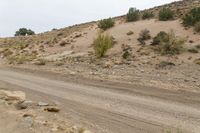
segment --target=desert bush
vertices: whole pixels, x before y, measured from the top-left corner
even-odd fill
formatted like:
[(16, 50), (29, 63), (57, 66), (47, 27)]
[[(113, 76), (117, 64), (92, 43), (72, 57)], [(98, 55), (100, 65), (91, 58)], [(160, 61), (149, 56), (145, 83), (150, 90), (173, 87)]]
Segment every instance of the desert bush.
[(93, 43), (94, 47), (94, 50), (97, 57), (103, 57), (108, 50), (109, 49), (113, 46), (113, 38), (111, 36), (102, 34), (99, 34), (97, 38), (94, 40), (94, 45)]
[(147, 40), (151, 39), (150, 31), (146, 29), (145, 29), (141, 31), (139, 35), (138, 41), (142, 44), (145, 44), (145, 40)]
[(183, 18), (183, 24), (186, 26), (193, 26), (198, 22), (200, 21), (200, 7), (198, 7), (191, 9)]
[(180, 54), (183, 49), (183, 46), (185, 42), (185, 40), (181, 38), (175, 36), (174, 32), (171, 31), (170, 33), (161, 32), (159, 33), (158, 34), (154, 39), (155, 42), (152, 42), (157, 44), (153, 44), (157, 46), (153, 49), (156, 50), (158, 52), (163, 55), (171, 55)]
[(167, 39), (168, 34), (166, 32), (162, 31), (158, 33), (156, 37), (153, 38), (152, 46), (153, 45), (158, 45), (162, 43), (160, 42), (166, 41), (164, 40), (168, 40)]
[(154, 14), (152, 12), (146, 11), (142, 14), (142, 19), (144, 20), (145, 19), (149, 19), (154, 17)]
[(113, 19), (112, 18), (108, 18), (108, 19), (101, 20), (98, 25), (99, 28), (103, 30), (106, 30), (114, 26), (115, 23)]
[(171, 9), (167, 8), (164, 8), (160, 10), (159, 13), (159, 20), (162, 21), (172, 20), (174, 17), (174, 13)]
[(194, 28), (196, 32), (200, 33), (200, 21), (196, 23)]
[(140, 11), (135, 8), (130, 8), (126, 16), (126, 21), (129, 22), (135, 21), (139, 20), (140, 16)]
[(20, 28), (17, 32), (16, 30), (15, 36), (21, 36), (34, 35), (36, 33), (30, 29), (24, 28)]

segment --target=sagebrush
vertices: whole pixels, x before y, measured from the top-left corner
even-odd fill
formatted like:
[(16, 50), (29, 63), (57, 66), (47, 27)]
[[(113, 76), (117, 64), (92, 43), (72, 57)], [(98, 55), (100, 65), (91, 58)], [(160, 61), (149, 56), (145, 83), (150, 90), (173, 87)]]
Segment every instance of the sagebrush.
[[(161, 32), (154, 38), (153, 45), (155, 45), (154, 50), (158, 52), (162, 55), (172, 55), (179, 54), (183, 51), (184, 47), (183, 46), (185, 42), (185, 39), (178, 37), (176, 37), (173, 31), (172, 31), (168, 33), (162, 32)], [(154, 44), (155, 43), (157, 44)]]
[(101, 20), (98, 25), (99, 28), (103, 30), (106, 30), (114, 26), (115, 23), (113, 19), (112, 18), (108, 18), (108, 19)]
[(191, 9), (183, 18), (183, 24), (186, 26), (193, 26), (197, 23), (200, 22), (200, 7), (198, 7)]
[(174, 17), (174, 13), (171, 9), (167, 8), (162, 8), (159, 12), (159, 20), (162, 21), (172, 20)]

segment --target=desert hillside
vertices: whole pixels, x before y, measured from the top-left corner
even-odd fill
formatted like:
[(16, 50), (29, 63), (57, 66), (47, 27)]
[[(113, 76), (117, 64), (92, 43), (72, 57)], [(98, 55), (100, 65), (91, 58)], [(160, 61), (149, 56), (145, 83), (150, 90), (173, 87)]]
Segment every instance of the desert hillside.
[[(180, 85), (182, 82), (186, 83), (186, 89), (189, 85), (194, 90), (199, 89), (198, 76), (196, 78), (197, 73), (199, 73), (199, 62), (200, 58), (199, 51), (200, 37), (199, 33), (195, 32), (193, 27), (186, 27), (182, 24), (183, 22), (182, 17), (184, 16), (192, 9), (200, 6), (200, 2), (193, 0), (184, 0), (146, 10), (140, 12), (140, 17), (146, 12), (150, 12), (154, 15), (151, 18), (145, 19), (140, 18), (139, 20), (131, 22), (126, 22), (126, 16), (117, 17), (113, 19), (116, 23), (113, 27), (103, 31), (99, 27), (99, 21), (82, 24), (60, 29), (55, 29), (51, 31), (31, 36), (21, 36), (9, 38), (0, 38), (1, 64), (7, 64), (12, 66), (33, 69), (56, 71), (63, 73), (75, 75), (76, 74), (86, 77), (94, 77), (102, 79), (118, 80), (132, 82), (138, 80), (144, 84), (146, 83), (151, 85), (158, 86), (162, 83), (166, 85), (163, 87)], [(159, 32), (173, 33), (175, 37), (184, 40), (184, 44), (178, 53), (167, 54), (159, 53), (162, 50), (155, 51), (158, 47), (152, 45), (153, 40)], [(114, 44), (105, 54), (104, 58), (100, 58), (95, 55), (93, 43), (100, 33), (101, 34), (112, 36)], [(159, 11), (163, 9), (164, 8), (174, 11), (174, 18), (166, 21), (159, 20)], [(138, 39), (145, 29), (151, 38), (141, 42)], [(192, 72), (194, 77), (186, 76), (192, 74)], [(145, 82), (151, 79), (153, 82)], [(163, 78), (157, 78), (158, 75)], [(175, 83), (171, 84), (173, 79)], [(168, 78), (172, 78), (168, 82)]]
[(0, 38), (0, 111), (4, 112), (0, 117), (6, 121), (0, 121), (0, 132), (10, 132), (16, 129), (16, 133), (29, 132), (50, 132), (91, 133), (89, 130), (95, 133), (133, 133), (134, 130), (137, 133), (175, 133), (179, 132), (188, 133), (199, 133), (200, 129), (199, 119), (200, 113), (199, 109), (200, 105), (199, 99), (200, 87), (200, 0), (183, 0), (141, 11), (131, 7), (126, 15), (72, 26), (61, 29), (54, 29), (50, 31), (33, 35), (18, 35), (14, 37), (4, 38)]

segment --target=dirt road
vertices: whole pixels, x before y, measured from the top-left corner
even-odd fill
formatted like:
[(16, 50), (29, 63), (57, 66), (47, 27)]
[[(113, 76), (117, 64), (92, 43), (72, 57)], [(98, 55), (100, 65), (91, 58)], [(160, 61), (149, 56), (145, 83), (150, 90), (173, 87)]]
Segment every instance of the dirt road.
[(30, 95), (35, 95), (35, 98), (40, 95), (45, 96), (42, 98), (47, 98), (55, 101), (63, 106), (62, 112), (67, 112), (73, 120), (85, 124), (90, 128), (96, 132), (103, 133), (162, 133), (166, 129), (171, 129), (172, 132), (176, 132), (177, 128), (183, 130), (183, 132), (191, 132), (200, 133), (200, 93), (189, 92), (178, 90), (166, 90), (142, 86), (121, 84), (119, 83), (113, 83), (86, 81), (81, 83), (77, 83), (65, 80), (57, 80), (59, 79), (46, 76), (42, 76), (29, 73), (9, 70), (0, 69), (0, 82), (3, 82), (11, 84), (26, 91)]

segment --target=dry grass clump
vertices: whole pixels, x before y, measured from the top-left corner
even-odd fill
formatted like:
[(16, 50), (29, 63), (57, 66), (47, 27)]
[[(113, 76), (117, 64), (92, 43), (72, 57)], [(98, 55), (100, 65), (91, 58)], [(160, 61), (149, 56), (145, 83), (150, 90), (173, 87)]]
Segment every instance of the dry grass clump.
[(152, 39), (151, 38), (150, 31), (146, 29), (145, 29), (141, 31), (139, 35), (138, 41), (142, 44), (144, 45), (146, 40)]
[(99, 34), (98, 36), (94, 41), (93, 47), (96, 55), (98, 57), (103, 57), (106, 53), (113, 45), (113, 38), (111, 36), (102, 34)]

